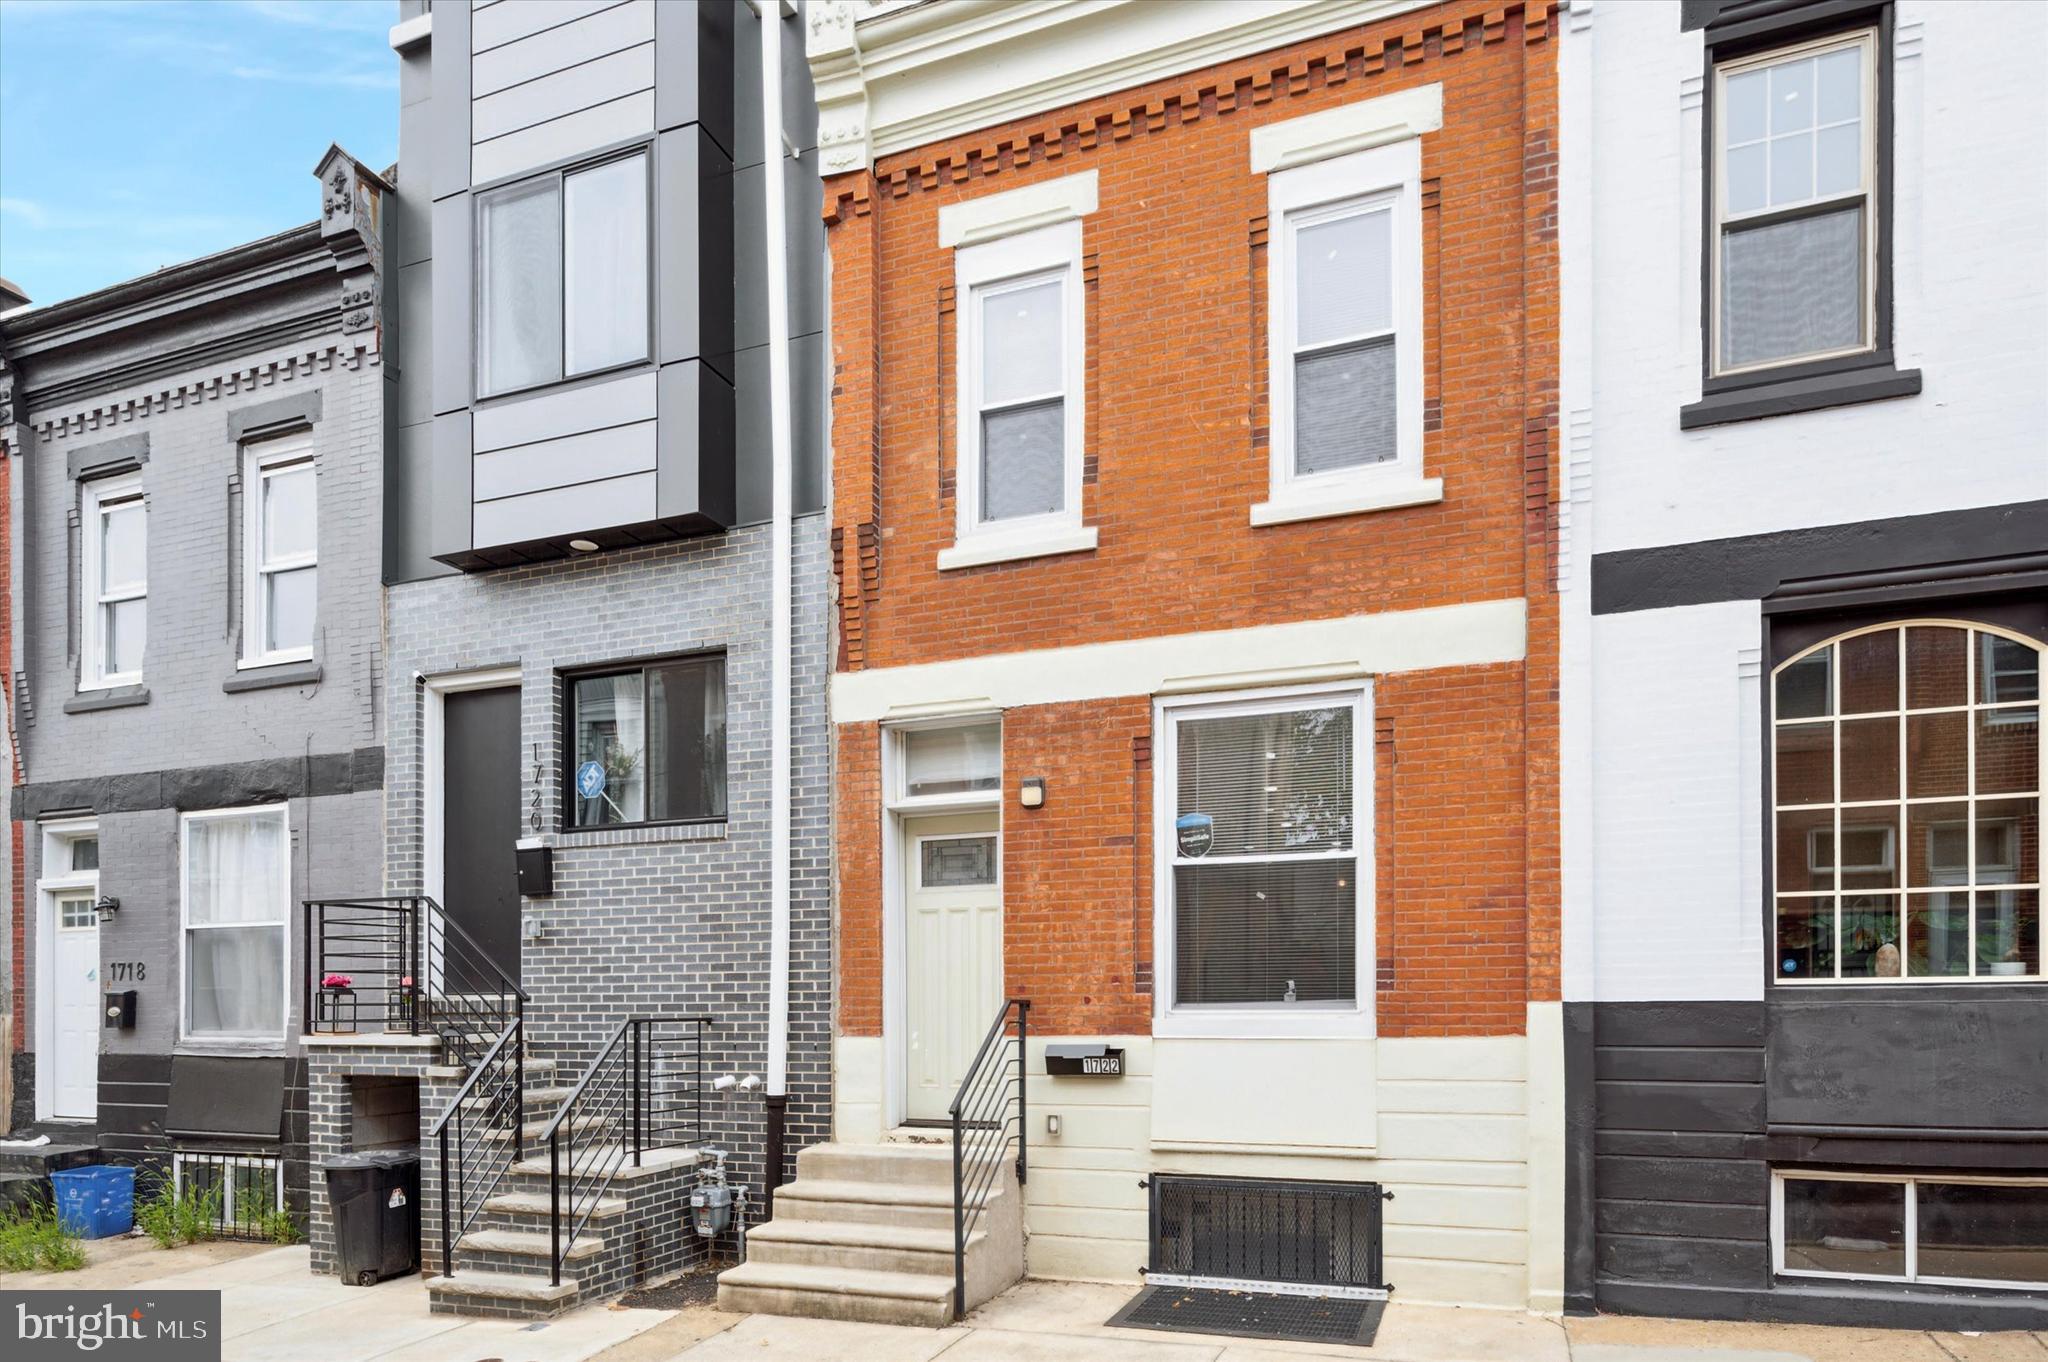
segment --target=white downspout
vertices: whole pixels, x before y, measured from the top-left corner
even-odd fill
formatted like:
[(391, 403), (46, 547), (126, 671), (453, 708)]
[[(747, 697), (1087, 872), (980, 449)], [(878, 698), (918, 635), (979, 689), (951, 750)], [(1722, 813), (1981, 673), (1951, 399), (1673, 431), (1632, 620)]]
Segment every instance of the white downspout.
[(771, 448), (771, 723), (770, 786), (771, 921), (768, 1008), (767, 1096), (778, 1126), (781, 1101), (787, 1093), (791, 919), (792, 540), (792, 470), (787, 263), (788, 242), (782, 111), (782, 0), (763, 0), (755, 6), (759, 15), (765, 202), (765, 244), (769, 371), (769, 428)]

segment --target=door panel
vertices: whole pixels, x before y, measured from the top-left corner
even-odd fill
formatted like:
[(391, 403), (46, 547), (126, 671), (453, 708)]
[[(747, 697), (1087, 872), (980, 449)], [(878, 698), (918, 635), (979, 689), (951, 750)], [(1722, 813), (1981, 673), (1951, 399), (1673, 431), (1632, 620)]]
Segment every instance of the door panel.
[(906, 1115), (912, 1120), (946, 1120), (956, 1092), (1002, 1000), (1002, 918), (998, 818), (991, 813), (907, 821), (905, 825), (903, 879), (905, 885), (907, 1013)]
[(53, 1053), (50, 1057), (55, 1069), (49, 1090), (52, 1116), (61, 1119), (96, 1120), (98, 1038), (100, 1015), (98, 923), (92, 905), (96, 896), (88, 889), (62, 891), (52, 896), (52, 980)]
[[(441, 900), (449, 915), (513, 980), (520, 977), (520, 912), (515, 851), (520, 825), (520, 690), (510, 687), (448, 694), (444, 699), (443, 884)], [(482, 981), (465, 977), (466, 949), (454, 947), (443, 987), (457, 993)]]

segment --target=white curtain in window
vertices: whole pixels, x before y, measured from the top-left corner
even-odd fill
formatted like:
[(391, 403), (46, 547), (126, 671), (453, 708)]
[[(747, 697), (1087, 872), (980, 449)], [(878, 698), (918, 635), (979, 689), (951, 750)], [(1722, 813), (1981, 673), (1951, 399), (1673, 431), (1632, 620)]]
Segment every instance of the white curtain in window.
[(647, 177), (645, 156), (633, 156), (565, 178), (565, 304), (567, 311), (565, 370), (570, 374), (589, 372), (645, 358), (648, 344), (647, 231)]
[(287, 829), (281, 812), (230, 818), (196, 819), (187, 824), (187, 1031), (191, 1034), (271, 1034), (283, 1027), (284, 921), (289, 893)]

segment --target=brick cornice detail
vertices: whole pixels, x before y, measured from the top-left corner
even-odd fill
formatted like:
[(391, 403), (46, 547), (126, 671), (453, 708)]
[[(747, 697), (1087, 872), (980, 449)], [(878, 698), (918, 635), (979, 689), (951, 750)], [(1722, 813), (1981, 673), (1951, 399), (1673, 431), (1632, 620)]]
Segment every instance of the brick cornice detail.
[(312, 349), (242, 365), (194, 379), (60, 415), (37, 413), (30, 421), (41, 442), (110, 429), (155, 414), (284, 384), (340, 368), (351, 370), (378, 365), (381, 359), (373, 335), (339, 340)]

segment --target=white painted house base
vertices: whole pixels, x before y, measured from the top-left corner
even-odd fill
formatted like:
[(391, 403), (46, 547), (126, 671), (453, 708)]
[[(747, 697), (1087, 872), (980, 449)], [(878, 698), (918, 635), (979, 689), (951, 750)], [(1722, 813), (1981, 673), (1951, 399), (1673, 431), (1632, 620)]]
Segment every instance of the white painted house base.
[[(1465, 1038), (1219, 1040), (1139, 1036), (1032, 1037), (1029, 1068), (1029, 1174), (1022, 1196), (1026, 1272), (1035, 1278), (1136, 1283), (1147, 1260), (1147, 1192), (1139, 1182), (1154, 1172), (1378, 1182), (1395, 1195), (1385, 1206), (1385, 1270), (1399, 1301), (1558, 1313), (1562, 1302), (1564, 1128), (1561, 1007), (1542, 1002), (1529, 1007), (1529, 1034)], [(887, 1139), (881, 1037), (839, 1037), (835, 1045), (835, 1141), (876, 1145)], [(1044, 1046), (1063, 1040), (1100, 1041), (1126, 1050), (1126, 1075), (1117, 1079), (1051, 1077), (1045, 1073)], [(1059, 1118), (1060, 1134), (1049, 1134), (1048, 1117)], [(944, 1153), (951, 1135), (933, 1131)]]

